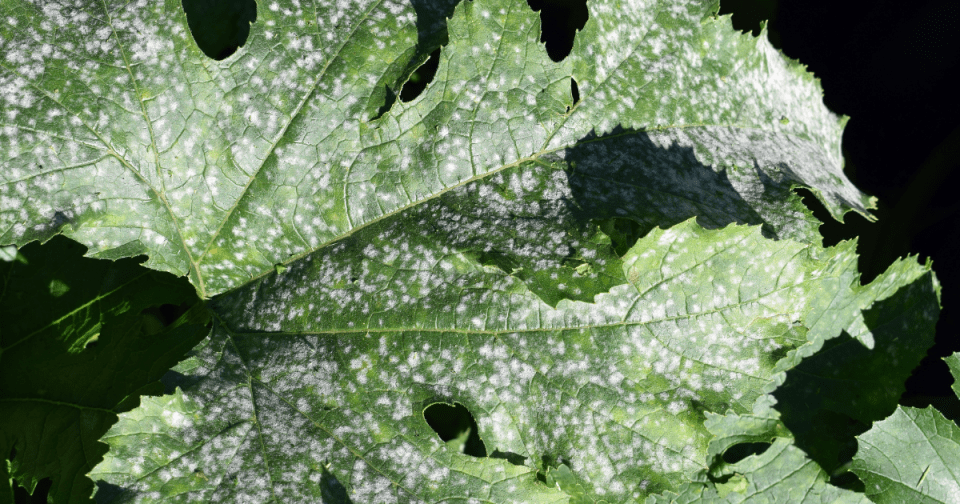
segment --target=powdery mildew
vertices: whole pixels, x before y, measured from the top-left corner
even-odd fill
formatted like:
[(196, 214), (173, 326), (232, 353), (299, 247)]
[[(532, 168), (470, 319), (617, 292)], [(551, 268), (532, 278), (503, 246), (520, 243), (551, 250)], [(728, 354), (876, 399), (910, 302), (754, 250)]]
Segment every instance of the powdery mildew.
[[(204, 492), (219, 491), (225, 481), (234, 481), (244, 495), (255, 495), (265, 474), (271, 488), (296, 501), (319, 489), (311, 480), (325, 470), (350, 489), (354, 502), (418, 502), (470, 495), (485, 498), (507, 484), (520, 485), (495, 502), (510, 502), (548, 489), (530, 486), (543, 457), (564, 461), (591, 492), (617, 503), (674, 488), (686, 472), (703, 468), (709, 435), (703, 425), (705, 411), (749, 412), (777, 373), (780, 357), (850, 327), (866, 303), (848, 266), (856, 259), (850, 246), (824, 250), (812, 245), (763, 239), (758, 227), (733, 226), (711, 231), (688, 221), (666, 230), (653, 229), (619, 263), (628, 282), (596, 295), (595, 304), (562, 300), (552, 309), (502, 269), (486, 267), (406, 223), (358, 234), (355, 242), (341, 242), (216, 302), (219, 323), (206, 347), (182, 367), (196, 425), (175, 435), (199, 447), (224, 436), (223, 445), (258, 447), (242, 458), (252, 468), (249, 476), (212, 458), (198, 466), (211, 480), (201, 486)], [(523, 467), (498, 459), (477, 459), (447, 451), (423, 420), (422, 409), (434, 401), (460, 402), (474, 413), (488, 451), (512, 452), (527, 458)], [(118, 427), (117, 444), (148, 448), (150, 441)], [(129, 479), (131, 488), (162, 486), (165, 480)], [(496, 220), (476, 232), (481, 235), (495, 234)]]
[[(821, 103), (819, 86), (795, 64), (785, 60), (763, 39), (734, 33), (727, 18), (714, 19), (697, 3), (593, 2), (589, 21), (567, 60), (553, 64), (539, 43), (539, 20), (524, 5), (502, 0), (461, 3), (447, 25), (449, 36), (435, 81), (412, 103), (399, 102), (374, 122), (385, 86), (398, 84), (406, 61), (432, 48), (415, 46), (418, 41), (439, 45), (444, 24), (434, 20), (417, 27), (414, 7), (401, 2), (331, 2), (308, 7), (294, 0), (263, 4), (247, 45), (225, 62), (209, 62), (192, 43), (184, 15), (155, 2), (7, 4), (0, 19), (0, 81), (6, 118), (0, 134), (0, 239), (17, 244), (63, 231), (90, 247), (91, 254), (112, 257), (149, 253), (148, 267), (188, 274), (203, 296), (216, 295), (405, 208), (423, 203), (468, 180), (485, 177), (521, 162), (576, 148), (592, 134), (607, 135), (619, 125), (630, 130), (672, 131), (680, 145), (693, 145), (699, 163), (719, 171), (735, 168), (777, 181), (761, 196), (745, 202), (771, 225), (773, 234), (800, 237), (796, 222), (806, 220), (795, 201), (785, 222), (766, 201), (795, 182), (813, 187), (837, 217), (850, 208), (863, 212), (870, 203), (842, 176), (839, 144), (841, 124)], [(574, 105), (568, 88), (571, 75), (579, 83), (581, 100)], [(776, 160), (757, 157), (758, 148), (777, 152)], [(717, 138), (736, 142), (733, 151)]]
[[(791, 356), (844, 330), (870, 343), (860, 311), (871, 302), (857, 287), (852, 245), (822, 251), (815, 224), (789, 189), (794, 183), (814, 187), (834, 214), (870, 205), (841, 174), (840, 122), (821, 104), (817, 83), (761, 40), (739, 34), (696, 3), (590, 2), (591, 19), (566, 60), (553, 64), (539, 43), (539, 23), (522, 2), (475, 0), (458, 6), (434, 83), (412, 103), (397, 103), (376, 121), (378, 93), (401, 78), (417, 39), (442, 40), (416, 23), (413, 6), (396, 2), (340, 2), (306, 6), (294, 1), (262, 3), (248, 46), (224, 62), (209, 62), (193, 47), (183, 16), (144, 1), (90, 8), (86, 3), (6, 4), (0, 31), (0, 84), (6, 121), (0, 135), (0, 237), (18, 243), (63, 230), (109, 258), (149, 251), (151, 267), (189, 274), (203, 295), (224, 294), (212, 303), (220, 319), (210, 339), (181, 368), (183, 393), (156, 400), (124, 418), (107, 439), (114, 451), (94, 474), (124, 488), (125, 496), (141, 501), (311, 502), (341, 483), (355, 502), (413, 502), (460, 498), (505, 502), (564, 502), (565, 496), (534, 481), (546, 458), (568, 464), (589, 491), (617, 503), (675, 487), (686, 472), (701, 468), (710, 433), (702, 426), (706, 411), (747, 412)], [(421, 410), (435, 400), (461, 402), (476, 415), (486, 447), (526, 457), (525, 466), (449, 453), (424, 423)], [(596, 221), (626, 217), (650, 232), (621, 259)], [(578, 82), (581, 101), (570, 98), (570, 76)]]

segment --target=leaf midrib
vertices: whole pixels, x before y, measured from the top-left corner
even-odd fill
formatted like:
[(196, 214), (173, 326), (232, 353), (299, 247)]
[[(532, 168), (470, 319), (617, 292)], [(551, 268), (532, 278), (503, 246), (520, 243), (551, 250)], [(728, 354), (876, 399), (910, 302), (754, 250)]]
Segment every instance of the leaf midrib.
[(165, 183), (160, 164), (158, 148), (152, 122), (146, 108), (137, 78), (134, 75), (124, 47), (120, 40), (108, 6), (105, 0), (101, 0), (106, 18), (116, 42), (126, 70), (134, 89), (135, 95), (148, 130), (158, 182), (160, 186), (159, 192), (153, 187), (148, 185), (162, 202), (170, 217), (191, 268), (195, 271), (201, 297), (206, 297), (203, 278), (199, 268), (199, 263), (194, 258), (181, 229), (179, 220), (173, 210), (166, 197)]
[[(425, 203), (439, 198), (447, 193), (472, 183), (483, 180), (511, 168), (530, 162), (539, 162), (543, 156), (571, 148), (570, 144), (550, 149), (545, 148), (529, 156), (517, 160), (447, 187), (419, 200), (413, 201), (390, 212), (386, 213), (362, 223), (349, 230), (316, 245), (277, 263), (281, 265), (287, 265), (297, 261), (324, 248), (347, 238), (367, 228)], [(594, 138), (586, 139), (575, 142), (574, 146), (589, 143), (608, 140), (650, 131), (658, 131), (652, 128), (647, 129), (624, 131)], [(719, 125), (699, 123), (675, 125), (665, 129), (674, 130), (681, 130), (717, 126), (748, 130), (761, 130), (755, 127), (736, 125)], [(254, 276), (249, 277), (247, 281), (214, 296), (219, 297), (239, 289), (275, 272), (275, 268), (265, 268), (262, 272)]]

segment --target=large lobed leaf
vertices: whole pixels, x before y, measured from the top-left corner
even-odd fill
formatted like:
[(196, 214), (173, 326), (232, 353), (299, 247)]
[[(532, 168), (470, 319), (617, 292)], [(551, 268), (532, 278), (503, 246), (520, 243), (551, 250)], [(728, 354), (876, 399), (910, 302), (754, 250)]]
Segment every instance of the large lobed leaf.
[[(435, 502), (469, 496), (497, 503), (559, 499), (554, 490), (537, 484), (533, 473), (566, 464), (589, 495), (620, 503), (681, 485), (689, 473), (706, 469), (710, 433), (704, 425), (706, 411), (749, 412), (770, 385), (784, 354), (814, 345), (817, 333), (836, 335), (853, 322), (835, 313), (833, 300), (847, 299), (853, 319), (884, 293), (847, 279), (854, 256), (850, 245), (825, 250), (814, 245), (764, 239), (758, 227), (731, 226), (709, 231), (689, 220), (668, 230), (653, 229), (619, 261), (628, 282), (597, 296), (595, 304), (563, 300), (553, 309), (499, 269), (484, 268), (399, 219), (381, 229), (365, 233), (214, 302), (219, 321), (207, 342), (177, 370), (183, 392), (157, 401), (116, 425), (105, 438), (111, 447), (107, 460), (90, 475), (123, 488), (116, 501), (159, 502), (174, 495), (196, 502), (283, 499), (310, 501), (320, 497), (327, 472), (337, 479), (355, 502)], [(487, 453), (510, 454), (524, 462), (516, 467), (501, 458), (473, 458), (447, 448), (425, 423), (422, 410), (435, 402), (462, 403), (475, 415)], [(914, 263), (911, 281), (925, 271)]]
[[(520, 1), (488, 0), (460, 4), (448, 24), (449, 44), (442, 49), (436, 80), (412, 103), (399, 102), (374, 121), (388, 91), (418, 57), (415, 7), (397, 0), (310, 4), (271, 2), (260, 7), (247, 44), (231, 58), (217, 63), (206, 58), (194, 44), (178, 2), (32, 2), (21, 0), (4, 3), (0, 31), (0, 86), (4, 91), (5, 127), (0, 130), (0, 241), (18, 244), (62, 232), (91, 248), (88, 254), (112, 258), (148, 253), (147, 266), (189, 276), (204, 298), (227, 291), (401, 211), (431, 199), (456, 186), (517, 166), (550, 159), (577, 167), (585, 200), (612, 216), (633, 218), (647, 229), (699, 216), (710, 227), (736, 222), (767, 225), (768, 234), (817, 241), (816, 224), (789, 189), (794, 184), (812, 188), (836, 217), (851, 208), (863, 212), (872, 204), (843, 176), (840, 149), (841, 122), (822, 105), (819, 85), (796, 63), (786, 60), (764, 40), (733, 32), (728, 18), (715, 18), (716, 1), (592, 1), (589, 20), (566, 60), (554, 64), (539, 43), (539, 18)], [(444, 25), (433, 21), (421, 26), (423, 44), (443, 42), (434, 32)], [(570, 78), (576, 80), (581, 100), (573, 104)]]
[[(434, 502), (471, 499), (494, 502), (623, 502), (670, 491), (793, 499), (793, 486), (759, 484), (795, 471), (812, 496), (847, 498), (776, 428), (775, 450), (732, 467), (742, 486), (690, 485), (691, 475), (715, 473), (719, 431), (708, 429), (710, 414), (747, 415), (768, 402), (788, 373), (842, 332), (871, 349), (884, 335), (871, 311), (895, 293), (938, 290), (929, 269), (904, 260), (869, 286), (859, 286), (853, 243), (823, 249), (814, 219), (791, 189), (808, 186), (836, 217), (873, 205), (842, 175), (841, 121), (823, 106), (818, 82), (760, 38), (735, 33), (712, 1), (590, 1), (590, 19), (565, 60), (554, 64), (539, 43), (540, 22), (522, 1), (464, 1), (445, 24), (448, 2), (261, 3), (248, 43), (227, 61), (211, 62), (195, 47), (178, 2), (33, 3), (17, 0), (0, 4), (0, 79), (6, 111), (0, 135), (0, 242), (21, 244), (63, 233), (85, 244), (96, 257), (119, 258), (146, 252), (148, 267), (187, 275), (216, 317), (212, 333), (165, 380), (176, 392), (124, 414), (104, 439), (111, 451), (90, 474), (98, 483), (97, 501), (270, 502)], [(424, 419), (424, 408), (438, 402), (463, 404), (474, 414), (488, 457), (472, 458), (438, 439)], [(433, 48), (444, 43), (435, 80), (416, 100), (382, 106)], [(880, 315), (904, 322), (902, 334), (927, 334), (935, 320), (936, 302), (916, 309), (893, 304)], [(864, 405), (874, 417), (889, 398), (877, 392)], [(759, 428), (722, 436), (768, 436)], [(829, 397), (820, 405), (828, 410), (843, 399)], [(760, 423), (778, 420), (767, 408)]]
[[(873, 492), (857, 493), (830, 485), (828, 481), (851, 486), (849, 468), (856, 442), (855, 435), (863, 433), (872, 422), (879, 421), (895, 410), (904, 382), (932, 344), (936, 315), (939, 309), (939, 292), (936, 280), (927, 268), (919, 268), (913, 260), (899, 260), (873, 282), (858, 291), (867, 306), (863, 313), (872, 349), (846, 334), (830, 340), (813, 342), (778, 362), (778, 367), (787, 370), (774, 377), (769, 394), (760, 397), (748, 413), (706, 414), (705, 426), (713, 436), (707, 449), (708, 468), (695, 475), (677, 491), (649, 498), (648, 503), (661, 502), (869, 502)], [(761, 452), (743, 458), (744, 450)], [(795, 367), (796, 357), (806, 357)], [(900, 451), (903, 444), (890, 443)], [(902, 497), (891, 502), (911, 501)]]

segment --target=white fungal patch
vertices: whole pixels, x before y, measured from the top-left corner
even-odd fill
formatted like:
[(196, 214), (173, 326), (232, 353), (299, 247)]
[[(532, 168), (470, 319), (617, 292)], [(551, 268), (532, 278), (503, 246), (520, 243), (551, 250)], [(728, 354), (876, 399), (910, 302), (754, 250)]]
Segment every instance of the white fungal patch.
[[(772, 355), (805, 343), (802, 333), (793, 332), (793, 320), (803, 320), (813, 300), (838, 286), (851, 296), (850, 284), (829, 275), (816, 280), (800, 273), (816, 270), (843, 271), (825, 265), (850, 260), (852, 249), (821, 255), (813, 247), (794, 242), (766, 240), (756, 227), (736, 226), (710, 231), (688, 221), (667, 230), (654, 229), (625, 256), (622, 265), (628, 282), (596, 297), (595, 303), (561, 301), (555, 309), (545, 305), (517, 279), (496, 268), (483, 267), (459, 251), (467, 242), (432, 239), (445, 220), (457, 223), (460, 237), (475, 235), (498, 245), (496, 212), (489, 211), (486, 224), (430, 206), (397, 219), (418, 224), (388, 224), (291, 265), (292, 284), (285, 275), (264, 280), (217, 302), (221, 317), (245, 332), (266, 330), (281, 333), (256, 335), (270, 361), (244, 356), (262, 379), (278, 384), (276, 376), (294, 376), (290, 383), (310, 384), (315, 393), (300, 385), (286, 395), (323, 398), (328, 408), (348, 408), (350, 413), (327, 428), (353, 450), (328, 453), (342, 466), (367, 475), (353, 483), (370, 490), (376, 481), (376, 461), (359, 461), (352, 453), (366, 452), (383, 438), (416, 426), (416, 408), (404, 397), (414, 391), (466, 404), (475, 415), (487, 449), (537, 454), (563, 452), (581, 476), (611, 494), (636, 487), (632, 475), (638, 466), (644, 474), (680, 473), (697, 468), (709, 435), (701, 430), (698, 411), (749, 410), (771, 377), (776, 360)], [(504, 213), (517, 209), (502, 195), (520, 180), (507, 174), (479, 194), (492, 206), (502, 200)], [(411, 448), (392, 447), (382, 456), (418, 460), (436, 448), (415, 443)], [(350, 372), (301, 375), (298, 370), (305, 362), (320, 367), (343, 362)], [(404, 473), (410, 489), (433, 481), (425, 474)], [(291, 321), (282, 317), (282, 309), (309, 304), (310, 308)], [(294, 343), (287, 331), (311, 334), (306, 344)], [(456, 200), (469, 206), (466, 189)], [(370, 390), (378, 391), (374, 400), (362, 400)], [(407, 484), (390, 490), (402, 496)], [(310, 404), (310, 411), (319, 412), (320, 402)]]
[[(851, 302), (851, 247), (823, 252), (805, 244), (817, 231), (789, 191), (794, 183), (820, 190), (831, 210), (863, 209), (864, 199), (840, 172), (839, 124), (820, 102), (819, 88), (764, 42), (734, 33), (727, 18), (709, 19), (700, 4), (638, 0), (590, 3), (590, 20), (564, 64), (550, 62), (539, 41), (537, 14), (504, 0), (460, 4), (450, 21), (437, 79), (412, 103), (397, 102), (377, 120), (384, 83), (393, 83), (418, 43), (441, 33), (423, 26), (409, 2), (350, 0), (304, 5), (295, 0), (264, 3), (247, 45), (222, 63), (205, 60), (193, 44), (184, 17), (168, 15), (163, 2), (41, 2), (34, 16), (7, 16), (0, 42), (0, 94), (4, 124), (0, 130), (0, 225), (17, 244), (64, 230), (98, 251), (150, 252), (149, 266), (201, 279), (221, 324), (180, 370), (186, 394), (155, 400), (121, 420), (125, 435), (158, 442), (119, 443), (107, 474), (138, 468), (131, 489), (160, 500), (158, 489), (184, 485), (183, 499), (235, 502), (314, 501), (316, 485), (346, 485), (354, 502), (406, 502), (489, 496), (509, 485), (536, 485), (532, 465), (558, 454), (596, 494), (622, 501), (651, 481), (701, 468), (708, 438), (700, 419), (703, 411), (748, 411), (770, 381), (779, 354), (859, 325), (861, 304)], [(465, 404), (475, 415), (488, 452), (498, 449), (528, 458), (524, 468), (493, 458), (465, 463), (425, 430), (422, 403), (440, 398)], [(615, 217), (638, 226), (643, 237), (621, 260), (598, 225)], [(573, 71), (582, 100), (573, 107), (569, 85)], [(798, 237), (800, 242), (764, 240), (759, 225), (773, 238)]]

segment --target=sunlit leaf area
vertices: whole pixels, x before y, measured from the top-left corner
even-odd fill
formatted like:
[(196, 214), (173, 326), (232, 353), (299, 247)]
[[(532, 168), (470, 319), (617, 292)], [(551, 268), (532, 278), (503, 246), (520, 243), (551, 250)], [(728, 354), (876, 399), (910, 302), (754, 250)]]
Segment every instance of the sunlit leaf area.
[[(887, 178), (897, 191), (876, 190), (855, 140), (866, 136), (841, 92), (832, 102), (828, 64), (822, 79), (787, 47), (804, 16), (786, 0), (638, 0), (167, 0), (4, 0), (0, 10), (0, 503), (556, 503), (960, 503), (960, 356), (941, 297), (952, 292), (950, 264), (933, 263), (924, 231), (951, 222), (955, 207), (926, 208), (960, 157), (947, 137), (909, 179)], [(942, 29), (926, 48), (960, 44)], [(957, 58), (925, 52), (947, 69)], [(927, 72), (928, 92), (940, 76)]]

